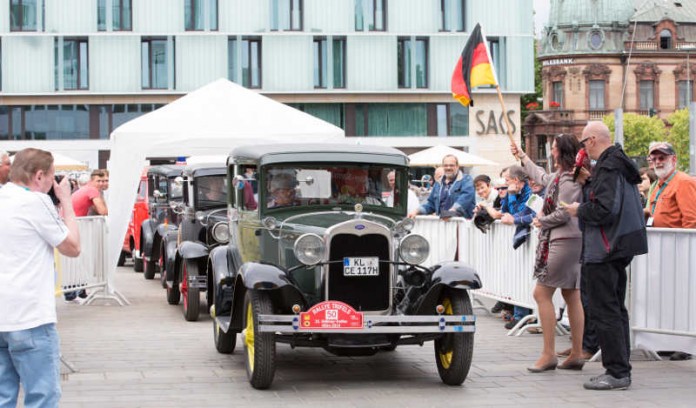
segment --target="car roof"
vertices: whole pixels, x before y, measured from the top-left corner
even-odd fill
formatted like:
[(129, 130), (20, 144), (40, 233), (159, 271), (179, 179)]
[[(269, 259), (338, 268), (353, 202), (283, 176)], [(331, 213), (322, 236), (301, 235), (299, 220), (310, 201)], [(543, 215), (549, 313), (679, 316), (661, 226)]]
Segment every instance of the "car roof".
[(224, 164), (216, 163), (198, 163), (196, 164), (188, 165), (184, 167), (182, 175), (197, 177), (195, 176), (218, 175), (226, 175), (227, 168)]
[(403, 166), (408, 166), (408, 157), (399, 150), (388, 146), (368, 145), (362, 145), (343, 143), (322, 144), (318, 143), (298, 143), (294, 144), (272, 144), (240, 146), (232, 150), (229, 157), (236, 162), (257, 162), (262, 165), (266, 164), (288, 162), (351, 162), (385, 164)]
[(179, 165), (158, 165), (152, 166), (148, 169), (148, 174), (158, 174), (170, 177), (181, 175), (181, 174), (185, 166)]

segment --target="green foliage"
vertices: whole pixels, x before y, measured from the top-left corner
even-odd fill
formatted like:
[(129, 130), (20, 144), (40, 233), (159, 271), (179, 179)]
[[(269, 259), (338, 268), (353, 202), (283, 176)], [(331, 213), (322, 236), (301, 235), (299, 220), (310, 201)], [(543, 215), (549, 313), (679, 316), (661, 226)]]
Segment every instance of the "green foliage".
[(688, 171), (690, 162), (689, 151), (689, 112), (687, 108), (676, 111), (667, 117), (667, 121), (672, 127), (669, 135), (668, 140), (674, 147), (677, 153), (679, 170)]
[[(647, 155), (650, 142), (657, 141), (663, 141), (667, 139), (667, 130), (663, 121), (657, 116), (652, 117), (630, 113), (624, 113), (623, 117), (624, 121), (623, 129), (624, 135), (624, 150), (629, 157), (646, 157)], [(615, 122), (614, 114), (604, 116), (603, 121), (609, 128), (612, 135), (612, 139), (614, 138)]]

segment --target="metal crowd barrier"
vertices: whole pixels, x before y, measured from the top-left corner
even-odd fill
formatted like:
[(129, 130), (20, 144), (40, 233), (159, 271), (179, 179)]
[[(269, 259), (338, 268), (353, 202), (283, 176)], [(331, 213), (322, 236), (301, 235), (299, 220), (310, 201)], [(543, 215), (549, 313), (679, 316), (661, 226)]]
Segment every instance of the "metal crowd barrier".
[(113, 299), (121, 305), (129, 304), (128, 300), (113, 287), (107, 261), (108, 247), (106, 218), (102, 216), (77, 217), (77, 222), (80, 234), (81, 252), (79, 256), (74, 258), (64, 256), (55, 250), (55, 263), (57, 275), (56, 295), (61, 295), (66, 292), (78, 291), (82, 289), (90, 289), (88, 296), (83, 304), (90, 304), (96, 299)]
[(633, 347), (647, 351), (659, 360), (656, 351), (678, 351), (696, 354), (696, 230), (688, 229), (649, 228), (647, 236), (649, 252), (634, 259), (630, 267), (631, 286), (630, 295), (630, 319)]
[[(626, 300), (629, 311), (632, 337), (632, 348), (647, 351), (648, 355), (659, 358), (655, 352), (661, 350), (681, 351), (696, 354), (696, 229), (683, 229), (649, 228), (647, 232), (649, 253), (635, 258), (629, 268), (630, 288)], [(511, 243), (516, 227), (495, 222), (485, 235), (470, 221), (455, 217), (446, 223), (433, 216), (418, 216), (414, 231), (424, 235), (430, 242), (433, 253), (427, 262), (428, 266), (440, 261), (456, 259), (451, 250), (452, 246), (456, 246), (456, 258), (475, 268), (484, 283), (482, 289), (472, 291), (475, 295), (532, 309), (534, 313), (511, 330), (507, 335), (522, 335), (524, 323), (537, 315), (533, 292), (536, 282), (532, 277), (536, 247), (538, 243), (537, 232), (533, 230), (525, 244), (514, 250)], [(553, 300), (556, 307), (562, 305), (562, 298), (558, 290)], [(559, 323), (556, 330), (560, 333), (566, 332)]]

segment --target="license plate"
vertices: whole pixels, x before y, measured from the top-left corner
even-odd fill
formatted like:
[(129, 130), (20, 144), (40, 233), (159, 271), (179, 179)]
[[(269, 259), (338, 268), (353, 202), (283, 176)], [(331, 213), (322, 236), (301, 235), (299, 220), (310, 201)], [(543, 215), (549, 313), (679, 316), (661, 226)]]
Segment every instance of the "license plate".
[(345, 257), (343, 262), (344, 268), (343, 272), (344, 276), (379, 276), (379, 257)]

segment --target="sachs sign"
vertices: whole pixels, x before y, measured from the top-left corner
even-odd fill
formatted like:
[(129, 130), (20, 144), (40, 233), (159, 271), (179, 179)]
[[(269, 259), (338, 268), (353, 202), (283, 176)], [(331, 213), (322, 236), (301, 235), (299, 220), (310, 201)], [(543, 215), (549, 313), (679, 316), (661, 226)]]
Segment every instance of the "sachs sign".
[(358, 312), (349, 305), (339, 301), (325, 301), (317, 304), (307, 311), (300, 313), (300, 322), (299, 329), (359, 329), (363, 327), (363, 314)]

